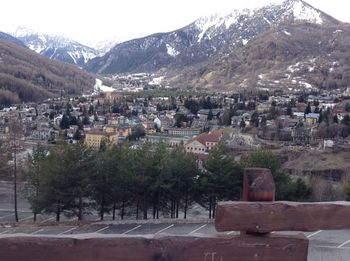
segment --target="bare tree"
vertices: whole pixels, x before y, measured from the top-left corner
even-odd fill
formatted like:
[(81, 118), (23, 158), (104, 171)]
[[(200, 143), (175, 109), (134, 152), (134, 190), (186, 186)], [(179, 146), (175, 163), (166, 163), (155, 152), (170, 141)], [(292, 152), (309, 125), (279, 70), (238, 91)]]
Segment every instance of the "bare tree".
[(17, 176), (18, 168), (17, 159), (19, 148), (19, 142), (23, 132), (22, 129), (19, 119), (15, 119), (10, 122), (9, 127), (9, 139), (8, 146), (12, 153), (13, 169), (13, 175), (14, 195), (14, 203), (15, 221), (18, 222), (18, 214), (17, 193)]

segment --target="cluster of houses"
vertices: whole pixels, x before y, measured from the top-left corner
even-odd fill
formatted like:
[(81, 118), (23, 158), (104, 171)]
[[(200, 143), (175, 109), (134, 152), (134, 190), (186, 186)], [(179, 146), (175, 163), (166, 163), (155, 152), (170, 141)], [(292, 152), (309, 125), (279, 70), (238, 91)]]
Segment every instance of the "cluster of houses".
[[(164, 142), (169, 146), (184, 146), (186, 150), (205, 160), (208, 154), (221, 140), (232, 146), (235, 142), (242, 143), (247, 138), (237, 138), (237, 131), (243, 135), (251, 135), (252, 139), (256, 137), (273, 141), (289, 141), (293, 144), (305, 145), (310, 142), (313, 132), (317, 130), (322, 112), (328, 111), (340, 121), (349, 114), (350, 102), (340, 96), (324, 95), (310, 95), (302, 101), (297, 95), (278, 95), (270, 96), (266, 99), (259, 99), (259, 96), (244, 96), (236, 94), (229, 97), (222, 95), (210, 96), (211, 102), (217, 106), (210, 108), (203, 108), (199, 106), (196, 111), (185, 106), (184, 99), (190, 99), (201, 105), (202, 96), (180, 97), (127, 97), (117, 92), (108, 92), (101, 96), (93, 98), (62, 100), (50, 100), (37, 104), (23, 104), (3, 109), (0, 113), (0, 137), (4, 137), (9, 131), (8, 124), (13, 119), (19, 119), (23, 127), (23, 136), (28, 140), (53, 143), (62, 137), (71, 142), (81, 139), (89, 146), (98, 149), (104, 144), (109, 145), (119, 144), (129, 140), (136, 142)], [(68, 125), (63, 128), (61, 122), (69, 119)]]

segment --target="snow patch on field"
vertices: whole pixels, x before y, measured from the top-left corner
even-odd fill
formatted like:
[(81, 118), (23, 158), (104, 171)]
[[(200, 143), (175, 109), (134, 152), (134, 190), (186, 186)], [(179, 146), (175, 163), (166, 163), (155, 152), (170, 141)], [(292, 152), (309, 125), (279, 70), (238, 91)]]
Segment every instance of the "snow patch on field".
[(103, 85), (102, 80), (98, 79), (96, 79), (96, 84), (95, 82), (94, 88), (95, 92), (112, 92), (116, 90), (114, 88)]
[(152, 85), (160, 85), (162, 81), (164, 78), (165, 77), (156, 77), (158, 78), (153, 78), (152, 81), (151, 81), (147, 84)]

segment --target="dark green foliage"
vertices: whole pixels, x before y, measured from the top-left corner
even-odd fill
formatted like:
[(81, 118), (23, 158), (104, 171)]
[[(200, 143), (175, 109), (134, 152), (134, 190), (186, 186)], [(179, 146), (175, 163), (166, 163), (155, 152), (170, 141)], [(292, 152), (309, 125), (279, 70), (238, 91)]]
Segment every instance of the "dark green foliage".
[(260, 126), (262, 127), (266, 127), (267, 123), (267, 119), (265, 115), (263, 115), (260, 122)]
[(209, 121), (213, 119), (213, 113), (211, 109), (210, 109), (208, 113), (207, 120), (209, 120)]
[(259, 116), (257, 111), (254, 111), (254, 112), (251, 117), (250, 122), (251, 125), (255, 127), (258, 127), (259, 125)]
[(307, 200), (311, 197), (312, 191), (311, 187), (306, 184), (301, 178), (298, 178), (296, 181), (291, 183), (289, 189), (289, 191), (288, 200), (293, 201), (303, 201)]
[(64, 114), (60, 122), (60, 128), (63, 129), (69, 129), (70, 123), (69, 117), (65, 114)]
[(137, 126), (133, 128), (132, 131), (131, 135), (129, 137), (130, 140), (139, 140), (140, 138), (145, 136), (145, 130), (143, 126)]
[(86, 200), (90, 193), (89, 178), (89, 174), (92, 170), (95, 163), (93, 151), (90, 150), (80, 143), (74, 144), (64, 144), (56, 146), (55, 148), (50, 150), (49, 154), (43, 162), (43, 165), (39, 190), (40, 192), (35, 209), (44, 212), (56, 213), (56, 219), (58, 222), (62, 213), (63, 213), (69, 216), (77, 216), (80, 221), (83, 216), (83, 214), (87, 212), (89, 203)]
[(274, 119), (276, 119), (279, 114), (279, 112), (277, 108), (275, 107), (277, 106), (271, 106), (268, 114), (267, 117), (269, 120)]
[(246, 127), (246, 124), (243, 118), (242, 118), (240, 122), (240, 128), (242, 128), (242, 129)]
[(215, 217), (215, 208), (217, 201), (228, 200), (239, 200), (240, 198), (242, 186), (242, 175), (243, 171), (240, 165), (237, 165), (231, 157), (226, 152), (226, 148), (224, 144), (220, 143), (209, 153), (209, 158), (204, 164), (204, 171), (200, 175), (198, 184), (201, 192), (200, 201), (203, 204), (208, 204), (209, 214), (209, 218)]
[(186, 99), (184, 103), (184, 106), (192, 112), (190, 113), (196, 114), (197, 114), (197, 113), (200, 108), (199, 103), (197, 101), (190, 98), (188, 99)]
[(10, 155), (7, 150), (6, 147), (6, 143), (0, 140), (0, 177), (6, 179), (8, 178), (10, 169), (10, 164), (9, 166), (8, 162), (10, 159)]
[(81, 131), (78, 129), (77, 129), (74, 134), (73, 137), (74, 140), (81, 140), (82, 138)]
[(348, 184), (345, 191), (346, 193), (346, 199), (344, 200), (349, 201), (350, 201), (350, 183), (348, 183)]
[(83, 125), (89, 125), (90, 123), (90, 119), (88, 115), (84, 115), (82, 122)]
[(334, 114), (333, 118), (333, 122), (337, 124), (339, 123), (339, 120), (336, 114), (335, 116)]
[(311, 109), (311, 105), (312, 104), (308, 103), (304, 113), (307, 114), (311, 113), (312, 112)]
[(171, 149), (167, 148), (164, 143), (152, 144), (146, 143), (137, 147), (131, 147), (127, 145), (120, 147), (112, 147), (107, 146), (98, 151), (92, 151), (80, 143), (74, 144), (59, 144), (48, 152), (39, 145), (27, 161), (26, 181), (28, 186), (28, 197), (34, 214), (49, 212), (56, 213), (56, 220), (60, 220), (60, 215), (77, 216), (80, 221), (84, 214), (94, 209), (98, 211), (102, 220), (106, 214), (111, 212), (114, 220), (118, 214), (122, 220), (127, 215), (133, 214), (137, 219), (141, 218), (145, 219), (150, 218), (156, 219), (161, 217), (179, 218), (181, 211), (186, 219), (188, 210), (195, 201), (209, 210), (209, 218), (215, 217), (215, 209), (218, 201), (229, 200), (237, 200), (241, 199), (243, 166), (270, 168), (275, 180), (277, 191), (277, 199), (290, 200), (307, 200), (311, 192), (310, 188), (301, 180), (293, 181), (287, 174), (282, 171), (280, 162), (271, 152), (261, 150), (254, 152), (246, 162), (239, 164), (234, 161), (224, 144), (218, 144), (214, 149), (210, 151), (208, 160), (199, 168), (193, 155), (186, 152), (182, 145)]
[(274, 179), (276, 187), (276, 200), (308, 200), (311, 195), (311, 190), (301, 179), (294, 182), (289, 175), (282, 170), (280, 161), (271, 151), (263, 150), (258, 150), (251, 154), (246, 164), (250, 167), (257, 167), (266, 168), (270, 169)]
[(41, 211), (43, 207), (41, 203), (42, 201), (42, 183), (44, 179), (44, 162), (48, 152), (42, 145), (38, 144), (33, 150), (32, 154), (29, 154), (27, 160), (27, 168), (24, 173), (24, 178), (27, 183), (26, 189), (27, 191), (27, 197), (31, 205), (32, 210), (34, 215), (34, 221), (36, 221), (36, 216)]
[(347, 103), (345, 107), (345, 110), (348, 112), (350, 112), (350, 103)]
[(347, 113), (347, 115), (345, 115), (341, 122), (343, 124), (347, 126), (349, 126), (350, 124), (350, 117)]

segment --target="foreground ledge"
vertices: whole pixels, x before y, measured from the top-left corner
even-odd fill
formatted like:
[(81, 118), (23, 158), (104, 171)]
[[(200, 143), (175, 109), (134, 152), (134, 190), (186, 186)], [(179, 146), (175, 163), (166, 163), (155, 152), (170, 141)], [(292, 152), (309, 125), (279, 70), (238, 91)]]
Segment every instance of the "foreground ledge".
[(17, 261), (21, 260), (34, 261), (42, 260), (49, 261), (53, 260), (66, 261), (75, 260), (94, 261), (98, 260), (139, 261), (212, 261), (244, 260), (253, 261), (259, 260), (282, 261), (307, 260), (308, 240), (302, 234), (294, 236), (272, 235), (259, 237), (250, 235), (227, 237), (214, 236), (210, 237), (196, 236), (163, 236), (141, 237), (130, 237), (126, 236), (118, 237), (102, 237), (81, 238), (77, 237), (73, 238), (67, 237), (42, 237), (36, 236), (20, 237), (8, 237), (0, 238), (0, 260), (6, 260)]
[(239, 231), (246, 231), (254, 233), (263, 233), (275, 231), (310, 231), (325, 230), (350, 229), (350, 202), (329, 202), (309, 203), (287, 202), (279, 201), (281, 202), (224, 202), (218, 203), (215, 222), (216, 229), (221, 232), (234, 230)]

